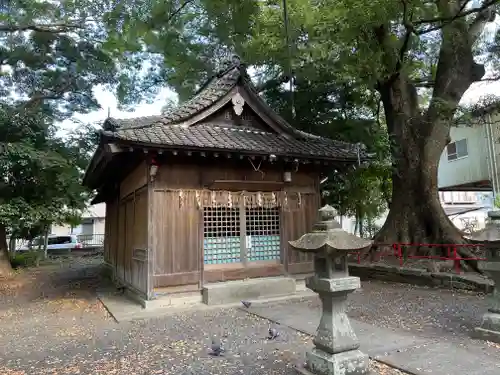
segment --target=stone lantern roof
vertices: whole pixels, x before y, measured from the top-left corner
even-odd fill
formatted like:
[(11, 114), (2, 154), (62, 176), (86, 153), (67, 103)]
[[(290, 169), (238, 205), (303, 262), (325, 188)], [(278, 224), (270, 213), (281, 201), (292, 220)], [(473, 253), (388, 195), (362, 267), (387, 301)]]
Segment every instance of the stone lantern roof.
[(372, 240), (365, 239), (349, 233), (341, 228), (341, 226), (335, 219), (337, 212), (331, 205), (326, 205), (319, 210), (320, 220), (314, 226), (312, 231), (293, 241), (289, 241), (289, 244), (296, 250), (304, 252), (318, 252), (335, 253), (361, 250), (369, 248), (373, 244)]

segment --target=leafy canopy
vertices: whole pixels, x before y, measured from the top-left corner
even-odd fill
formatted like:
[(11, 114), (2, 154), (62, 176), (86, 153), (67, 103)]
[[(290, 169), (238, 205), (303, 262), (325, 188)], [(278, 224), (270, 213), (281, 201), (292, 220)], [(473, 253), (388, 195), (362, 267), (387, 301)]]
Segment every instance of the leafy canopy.
[(99, 85), (115, 86), (118, 69), (111, 53), (101, 48), (107, 36), (102, 15), (114, 9), (112, 3), (82, 0), (29, 2), (10, 0), (0, 15), (0, 59), (2, 67), (0, 71), (0, 172), (2, 176), (0, 187), (0, 223), (18, 232), (32, 226), (70, 220), (74, 220), (75, 214), (85, 207), (90, 195), (80, 184), (81, 177), (96, 141), (95, 130), (80, 126), (76, 132), (64, 140), (57, 136), (56, 122), (69, 117), (75, 112), (86, 113), (99, 107), (92, 90)]

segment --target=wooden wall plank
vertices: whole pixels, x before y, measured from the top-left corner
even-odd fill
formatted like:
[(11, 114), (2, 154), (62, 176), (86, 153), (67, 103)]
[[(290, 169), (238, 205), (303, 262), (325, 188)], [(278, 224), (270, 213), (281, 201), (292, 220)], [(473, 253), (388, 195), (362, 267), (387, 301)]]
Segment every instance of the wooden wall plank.
[[(199, 208), (180, 204), (179, 193), (169, 191), (167, 192), (154, 192), (154, 211), (153, 216), (156, 223), (156, 233), (154, 242), (155, 260), (155, 275), (161, 275), (178, 274), (194, 272), (199, 272), (200, 266), (199, 260), (202, 243), (200, 240), (200, 227), (199, 222), (201, 214)], [(187, 196), (191, 192), (186, 192), (184, 198), (189, 201), (192, 197)], [(160, 285), (155, 281), (156, 287), (168, 285)]]
[(166, 259), (167, 255), (166, 246), (166, 242), (170, 237), (168, 231), (167, 220), (168, 204), (167, 200), (168, 196), (163, 192), (152, 192), (152, 221), (155, 222), (155, 231), (153, 237), (153, 244), (152, 248), (154, 253), (154, 269), (153, 271), (154, 275), (160, 274), (171, 273), (171, 271), (167, 267)]
[(130, 199), (126, 201), (125, 216), (125, 232), (122, 234), (125, 238), (124, 261), (124, 281), (132, 286), (132, 255), (134, 244), (134, 199)]
[(120, 225), (119, 217), (120, 209), (120, 205), (117, 197), (113, 204), (114, 219), (112, 225), (110, 234), (112, 239), (112, 243), (113, 255), (112, 259), (114, 267), (114, 275), (118, 274), (117, 273), (117, 267), (119, 247), (120, 228), (119, 223)]
[(190, 272), (178, 273), (162, 275), (154, 275), (154, 287), (156, 288), (161, 287), (190, 285), (199, 283), (200, 277), (200, 272), (196, 271), (194, 272)]
[(147, 177), (148, 175), (146, 162), (141, 162), (128, 176), (124, 178), (120, 185), (120, 199), (122, 199), (133, 193), (134, 191), (139, 189), (147, 184)]
[[(215, 180), (268, 181), (283, 181), (283, 167), (277, 166), (264, 161), (260, 166), (260, 172), (254, 170), (249, 160), (242, 160), (233, 166), (228, 159), (220, 158), (228, 166), (222, 167), (217, 163), (202, 166), (187, 164), (165, 164), (160, 166), (155, 182), (155, 189), (196, 189), (201, 188)], [(311, 191), (311, 187), (316, 189), (317, 173), (307, 170), (300, 170), (296, 172), (292, 170), (292, 181), (284, 185), (285, 190), (301, 189), (305, 192), (313, 192), (317, 190)], [(253, 161), (254, 165), (259, 165), (259, 162)]]
[(148, 245), (148, 193), (147, 189), (143, 189), (135, 194), (134, 215), (134, 226), (133, 247), (146, 249)]
[(104, 261), (107, 264), (112, 264), (111, 259), (111, 250), (110, 246), (111, 234), (110, 226), (112, 225), (112, 216), (108, 209), (111, 207), (108, 203), (106, 206), (105, 220), (104, 231), (104, 238), (103, 247), (104, 255), (103, 253)]
[(125, 260), (125, 253), (126, 245), (125, 241), (126, 225), (126, 202), (121, 202), (119, 206), (118, 229), (118, 234), (119, 232), (118, 239), (117, 253), (116, 268), (116, 276), (118, 280), (125, 281), (125, 268), (124, 264)]
[[(284, 246), (287, 246), (286, 253), (287, 254), (288, 272), (295, 273), (294, 270), (299, 268), (293, 266), (294, 264), (311, 263), (314, 257), (310, 254), (307, 254), (293, 250), (288, 243), (288, 241), (297, 239), (304, 234), (310, 231), (318, 218), (319, 200), (319, 194), (305, 194), (302, 198), (301, 208), (288, 211), (283, 211), (282, 216), (283, 221), (282, 226), (283, 230), (282, 239)], [(308, 266), (301, 266), (301, 269), (306, 267)]]
[(106, 203), (105, 229), (104, 238), (104, 242), (105, 262), (112, 265), (114, 271), (116, 271), (117, 240), (118, 218), (118, 209), (119, 207), (117, 199)]

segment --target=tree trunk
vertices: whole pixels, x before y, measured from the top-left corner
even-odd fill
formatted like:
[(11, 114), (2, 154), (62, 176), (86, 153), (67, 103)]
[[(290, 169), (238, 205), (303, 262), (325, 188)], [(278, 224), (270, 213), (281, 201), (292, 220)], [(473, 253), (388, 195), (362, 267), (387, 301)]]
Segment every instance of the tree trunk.
[[(407, 144), (401, 144), (401, 146), (411, 150), (418, 162), (414, 165), (410, 165), (393, 173), (393, 190), (391, 208), (386, 221), (376, 237), (377, 242), (386, 243), (409, 243), (414, 244), (425, 243), (429, 244), (446, 243), (464, 243), (458, 230), (445, 214), (438, 197), (437, 181), (437, 160), (431, 160), (423, 155), (423, 150)], [(419, 155), (424, 156), (419, 159)]]
[(364, 223), (364, 219), (363, 214), (360, 207), (357, 207), (356, 212), (356, 221), (359, 234), (360, 237), (364, 237), (364, 230), (365, 232)]
[(50, 226), (48, 224), (44, 229), (44, 234), (43, 251), (43, 258), (45, 261), (48, 257), (47, 249), (48, 247), (48, 242), (49, 230)]
[(12, 271), (8, 249), (7, 243), (6, 232), (6, 226), (0, 223), (0, 276), (6, 277), (10, 275)]
[[(382, 24), (374, 30), (374, 34), (383, 52), (381, 56), (384, 66), (383, 74), (377, 84), (377, 88), (380, 93), (389, 132), (392, 141), (393, 171), (393, 193), (388, 217), (383, 227), (374, 239), (379, 242), (394, 243), (461, 244), (465, 242), (458, 230), (445, 214), (438, 199), (437, 178), (438, 163), (442, 152), (450, 139), (449, 133), (451, 124), (460, 100), (471, 84), (481, 80), (485, 73), (484, 65), (474, 62), (474, 44), (482, 33), (487, 23), (493, 21), (495, 13), (494, 3), (478, 11), (470, 18), (456, 16), (464, 10), (462, 2), (458, 1), (435, 1), (440, 16), (450, 20), (441, 29), (441, 39), (438, 61), (434, 75), (432, 97), (426, 111), (419, 107), (418, 94), (404, 68), (407, 61), (416, 59), (409, 56), (414, 29), (406, 23), (409, 15), (404, 7), (403, 13), (405, 33), (396, 52), (389, 25)], [(461, 256), (471, 257), (470, 252), (461, 247), (457, 248)], [(479, 272), (476, 260), (466, 262)]]
[[(431, 121), (419, 113), (415, 89), (401, 79), (381, 91), (389, 130), (392, 140), (393, 171), (392, 176), (392, 199), (389, 213), (385, 223), (374, 239), (375, 243), (392, 244), (397, 243), (416, 244), (466, 244), (460, 232), (446, 215), (439, 201), (437, 180), (438, 164), (442, 152), (449, 141), (449, 123), (438, 120)], [(415, 254), (428, 255), (430, 248), (421, 246), (406, 247), (409, 255)], [(465, 248), (456, 248), (463, 257), (472, 257), (471, 253)], [(476, 261), (466, 262), (475, 270), (479, 272)], [(442, 248), (443, 253), (448, 249)]]
[(15, 233), (12, 233), (11, 238), (10, 236), (9, 250), (11, 253), (15, 253), (16, 249), (16, 237)]

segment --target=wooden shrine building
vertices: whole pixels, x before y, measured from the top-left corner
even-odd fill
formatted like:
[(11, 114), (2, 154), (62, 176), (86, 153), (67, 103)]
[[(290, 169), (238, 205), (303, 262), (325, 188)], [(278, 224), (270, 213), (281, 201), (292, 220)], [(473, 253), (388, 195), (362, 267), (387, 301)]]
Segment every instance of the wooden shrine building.
[(100, 133), (100, 143), (84, 176), (84, 184), (98, 193), (93, 203), (106, 202), (105, 262), (112, 269), (115, 280), (146, 299), (153, 299), (156, 292), (175, 290), (200, 289), (207, 283), (261, 277), (301, 274), (313, 271), (311, 258), (291, 250), (287, 242), (309, 231), (316, 220), (320, 201), (320, 177), (325, 170), (342, 169), (367, 156), (354, 145), (323, 138), (297, 130), (278, 115), (263, 101), (252, 84), (243, 64), (235, 58), (230, 66), (216, 75), (192, 98), (168, 114), (123, 120), (107, 118)]

